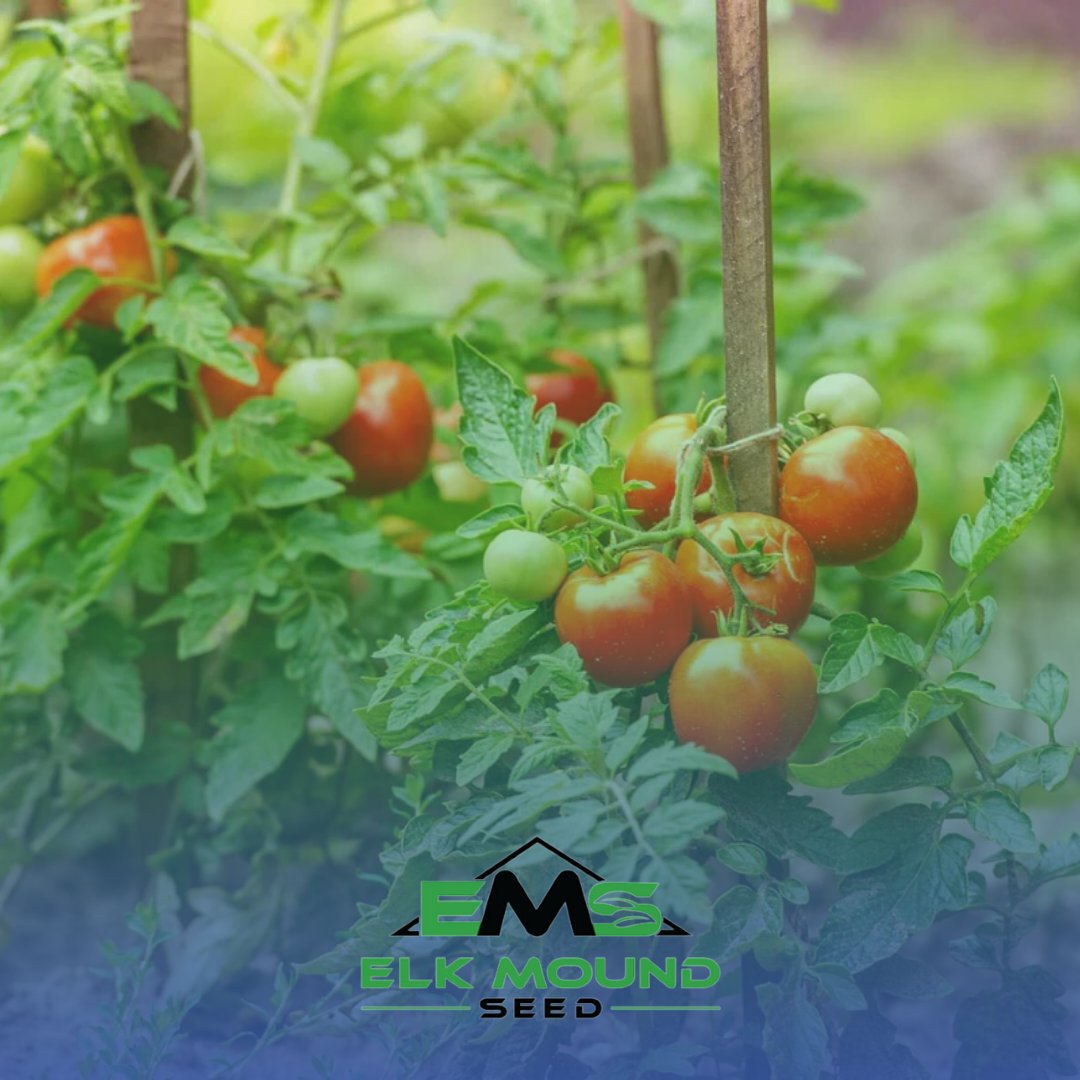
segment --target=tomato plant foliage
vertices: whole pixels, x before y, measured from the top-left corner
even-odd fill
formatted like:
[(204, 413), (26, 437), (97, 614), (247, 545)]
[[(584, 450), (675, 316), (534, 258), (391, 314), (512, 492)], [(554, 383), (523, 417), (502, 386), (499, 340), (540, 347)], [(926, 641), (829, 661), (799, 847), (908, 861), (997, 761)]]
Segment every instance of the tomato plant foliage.
[[(261, 951), (291, 961), (278, 967), (265, 1026), (239, 1067), (287, 1035), (371, 1031), (351, 979), (361, 959), (394, 949), (392, 934), (413, 915), (420, 881), (471, 874), (536, 835), (614, 880), (656, 882), (665, 914), (688, 925), (703, 954), (743, 981), (743, 1007), (757, 1014), (711, 1030), (706, 1048), (679, 1025), (642, 1027), (647, 1046), (616, 1046), (598, 1075), (682, 1074), (762, 1048), (783, 1080), (923, 1076), (888, 1014), (893, 998), (964, 997), (955, 1007), (956, 1078), (1023, 1075), (1014, 1068), (1016, 1047), (1043, 1072), (1069, 1069), (1059, 987), (1048, 969), (1015, 968), (1012, 956), (1039, 892), (1080, 873), (1080, 837), (1046, 838), (1031, 805), (1067, 784), (1079, 749), (1067, 725), (1068, 679), (1050, 662), (1021, 686), (991, 681), (985, 649), (1001, 620), (993, 571), (1045, 504), (1063, 451), (1064, 405), (1056, 382), (1036, 418), (985, 482), (982, 508), (960, 516), (941, 575), (921, 566), (867, 586), (849, 568), (821, 568), (791, 617), (805, 681), (817, 680), (818, 719), (784, 769), (738, 773), (732, 763), (676, 735), (667, 675), (613, 689), (591, 679), (574, 645), (560, 640), (548, 596), (566, 568), (611, 575), (624, 552), (643, 546), (675, 576), (669, 555), (702, 533), (695, 521), (725, 511), (719, 226), (714, 167), (678, 161), (636, 194), (627, 181), (627, 162), (592, 155), (573, 127), (572, 62), (612, 60), (608, 19), (593, 25), (571, 2), (518, 4), (530, 29), (526, 45), (463, 30), (384, 84), (422, 98), (449, 57), (491, 61), (517, 88), (499, 123), (480, 124), (450, 140), (410, 120), (356, 144), (338, 116), (295, 142), (287, 168), (304, 181), (239, 223), (207, 212), (204, 176), (186, 190), (139, 164), (132, 129), (151, 117), (175, 123), (172, 108), (124, 71), (123, 9), (91, 22), (40, 25), (32, 48), (0, 74), (0, 199), (30, 131), (66, 178), (29, 227), (47, 243), (114, 215), (137, 215), (152, 266), (87, 326), (84, 312), (109, 284), (85, 265), (54, 279), (30, 310), (11, 316), (0, 340), (0, 800), (9, 844), (0, 845), (1, 905), (21, 875), (83, 813), (118, 836), (118, 823), (145, 815), (143, 905), (130, 922), (146, 949), (142, 960), (112, 955), (121, 987), (137, 997), (159, 950), (166, 954), (159, 1008), (146, 1029), (168, 1042), (199, 997), (211, 999)], [(836, 283), (853, 271), (823, 246), (824, 227), (859, 208), (843, 185), (784, 165), (774, 179), (780, 363), (796, 364), (823, 341)], [(493, 237), (519, 274), (493, 273), (431, 315), (376, 300), (354, 305), (348, 260), (395, 224), (449, 236), (456, 227)], [(291, 399), (271, 393), (278, 366), (331, 356), (346, 405), (352, 370), (394, 356), (418, 430), (404, 480), (345, 444), (317, 409), (319, 439)], [(625, 450), (651, 417), (618, 378), (641, 368), (641, 317), (633, 268), (609, 257), (646, 222), (679, 257), (685, 286), (669, 311), (648, 394), (686, 433), (665, 449), (664, 495), (626, 469)], [(481, 554), (494, 538), (538, 526), (521, 507), (521, 489), (537, 484), (560, 549), (542, 603), (518, 603), (497, 592), (480, 575)], [(398, 1062), (414, 1069), (452, 1054), (446, 1075), (557, 1050), (521, 1026), (492, 1046), (478, 1020), (426, 1041), (383, 1034)], [(595, 411), (575, 427), (524, 390), (580, 347), (605, 377), (595, 383)], [(444, 452), (482, 483), (460, 503), (443, 500), (427, 466), (433, 411), (461, 404), (460, 428), (442, 430)], [(926, 931), (949, 936), (951, 956), (982, 980), (972, 994), (954, 988), (915, 953)], [(725, 536), (722, 552), (750, 583), (771, 573), (778, 556), (750, 536)], [(829, 427), (809, 412), (787, 419), (781, 457)], [(687, 5), (639, 4), (673, 33), (696, 34)], [(336, 890), (320, 919), (297, 919), (312, 891)], [(642, 531), (634, 503), (649, 503), (654, 531)], [(257, 69), (297, 104), (293, 82)], [(785, 634), (780, 618), (751, 620), (765, 633)], [(230, 389), (220, 409), (206, 386)]]

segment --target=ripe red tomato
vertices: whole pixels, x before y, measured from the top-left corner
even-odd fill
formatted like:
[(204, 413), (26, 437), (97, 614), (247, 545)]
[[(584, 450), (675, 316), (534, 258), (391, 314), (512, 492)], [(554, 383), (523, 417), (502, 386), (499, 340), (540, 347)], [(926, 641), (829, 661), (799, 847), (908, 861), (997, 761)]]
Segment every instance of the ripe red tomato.
[(571, 574), (556, 597), (555, 624), (560, 641), (575, 645), (587, 672), (595, 679), (610, 686), (631, 687), (651, 682), (669, 669), (688, 642), (692, 627), (692, 607), (688, 587), (673, 562), (656, 551), (646, 550), (626, 554), (615, 571), (604, 576), (585, 566)]
[(269, 359), (265, 351), (265, 333), (262, 329), (251, 326), (237, 326), (229, 334), (230, 340), (252, 346), (247, 351), (257, 370), (258, 380), (256, 384), (250, 385), (238, 381), (207, 365), (200, 366), (198, 376), (212, 414), (218, 418), (228, 417), (250, 398), (272, 395), (277, 380), (284, 370)]
[(431, 406), (422, 382), (407, 365), (392, 359), (362, 365), (359, 369), (359, 392), (352, 412), (331, 439), (331, 445), (352, 465), (355, 476), (351, 489), (363, 496), (383, 495), (406, 488), (424, 472), (433, 440), (433, 420)]
[(850, 426), (835, 428), (803, 444), (786, 463), (780, 476), (780, 517), (794, 527), (808, 542), (818, 565), (844, 565), (861, 563), (882, 554), (900, 539), (914, 517), (917, 505), (917, 480), (910, 462), (900, 445), (874, 429)]
[[(747, 566), (736, 566), (734, 575), (748, 600), (772, 611), (771, 616), (759, 611), (751, 612), (751, 622), (761, 628), (773, 624), (782, 624), (794, 633), (808, 618), (813, 601), (816, 571), (813, 557), (806, 541), (797, 531), (783, 521), (760, 513), (736, 512), (713, 517), (700, 525), (702, 532), (723, 552), (734, 555), (738, 550), (736, 535), (748, 549), (764, 538), (763, 554), (781, 556), (770, 571), (762, 576), (753, 576)], [(693, 600), (695, 629), (700, 636), (713, 637), (717, 635), (717, 611), (730, 616), (734, 609), (734, 599), (727, 577), (714, 559), (693, 540), (686, 540), (679, 547), (676, 562), (690, 588)]]
[[(47, 246), (37, 266), (36, 285), (39, 296), (47, 296), (57, 281), (75, 268), (87, 268), (103, 279), (125, 279), (123, 284), (104, 285), (91, 294), (74, 315), (74, 320), (108, 328), (115, 326), (116, 310), (129, 298), (145, 292), (137, 283), (153, 284), (154, 278), (150, 248), (141, 220), (135, 215), (122, 215), (102, 219), (87, 227), (64, 235)], [(165, 261), (167, 275), (175, 270), (175, 256), (167, 251)]]
[[(675, 493), (677, 471), (683, 447), (697, 430), (697, 422), (693, 414), (672, 414), (654, 421), (640, 433), (630, 449), (624, 472), (624, 481), (647, 481), (654, 486), (650, 489), (639, 489), (627, 493), (627, 504), (631, 509), (639, 511), (637, 522), (646, 527), (651, 527), (668, 516)], [(706, 465), (696, 493), (707, 491), (711, 480), (710, 468)]]
[(566, 371), (528, 374), (525, 379), (526, 389), (536, 397), (536, 411), (550, 403), (554, 405), (558, 419), (577, 424), (585, 423), (606, 403), (613, 400), (611, 393), (601, 380), (593, 364), (582, 356), (565, 350), (553, 350), (550, 355), (552, 362)]
[(785, 638), (765, 637), (726, 637), (696, 641), (680, 655), (670, 679), (670, 708), (676, 734), (681, 741), (695, 743), (729, 761), (740, 772), (751, 772), (784, 762), (800, 742), (813, 722), (817, 699), (817, 681), (813, 666), (798, 647)]

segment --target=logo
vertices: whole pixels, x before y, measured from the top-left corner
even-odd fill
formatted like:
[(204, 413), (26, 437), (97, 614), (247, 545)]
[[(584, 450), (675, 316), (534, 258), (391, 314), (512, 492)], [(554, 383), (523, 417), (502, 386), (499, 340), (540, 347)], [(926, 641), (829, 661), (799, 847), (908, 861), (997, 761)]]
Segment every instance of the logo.
[[(363, 1010), (472, 1012), (469, 992), (484, 988), (477, 1008), (480, 1018), (525, 1020), (570, 1017), (590, 1020), (607, 1010), (719, 1010), (719, 1004), (700, 1004), (699, 992), (714, 989), (722, 977), (719, 966), (713, 958), (687, 955), (677, 940), (690, 937), (689, 932), (664, 915), (657, 898), (660, 888), (657, 882), (608, 880), (537, 836), (470, 880), (421, 881), (418, 914), (391, 934), (395, 938), (446, 939), (457, 943), (448, 955), (363, 956), (359, 962), (360, 989), (408, 995), (406, 1000), (362, 1004)], [(610, 943), (594, 955), (519, 955), (491, 942), (516, 931), (515, 921), (533, 939), (567, 927), (574, 938)], [(510, 864), (538, 846), (563, 864), (542, 894), (530, 890)], [(472, 953), (465, 939), (486, 939), (487, 946)], [(667, 946), (647, 944), (659, 936), (675, 939)], [(616, 950), (614, 939), (624, 943)]]
[[(688, 931), (663, 916), (657, 904), (650, 902), (660, 883), (609, 881), (537, 836), (470, 880), (430, 881), (421, 882), (420, 914), (395, 932), (393, 936), (450, 937), (499, 937), (511, 911), (529, 935), (541, 938), (552, 928), (561, 912), (565, 912), (574, 937), (627, 937), (688, 936)], [(509, 864), (538, 845), (568, 865), (556, 877), (544, 895), (535, 903)], [(587, 892), (581, 876), (591, 880)]]

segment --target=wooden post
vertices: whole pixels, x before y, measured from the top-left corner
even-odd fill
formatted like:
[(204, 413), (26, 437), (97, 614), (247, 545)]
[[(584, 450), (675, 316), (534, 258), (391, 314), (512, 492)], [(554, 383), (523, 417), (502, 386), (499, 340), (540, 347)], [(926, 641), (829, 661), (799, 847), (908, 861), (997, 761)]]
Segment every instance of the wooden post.
[(171, 173), (178, 167), (188, 150), (188, 128), (190, 113), (187, 0), (142, 0), (141, 7), (132, 15), (129, 69), (132, 77), (151, 85), (169, 99), (180, 115), (182, 128), (176, 130), (157, 120), (149, 121), (137, 134), (136, 145), (142, 161), (162, 168)]
[[(771, 207), (766, 0), (716, 0), (721, 172), (722, 179), (725, 358), (729, 441), (743, 439), (773, 426), (776, 421), (775, 358), (773, 302)], [(776, 513), (778, 480), (776, 442), (762, 442), (732, 455), (730, 471), (739, 508), (772, 514)]]
[[(663, 109), (662, 85), (659, 54), (659, 36), (656, 24), (638, 12), (628, 0), (619, 0), (619, 13), (622, 33), (625, 88), (635, 187), (645, 189), (669, 162), (669, 149)], [(678, 270), (672, 254), (665, 250), (656, 250), (642, 260), (645, 307), (652, 359), (654, 364), (662, 337), (665, 312), (678, 292)], [(647, 224), (639, 225), (639, 242), (643, 248), (654, 247), (658, 238)]]
[[(772, 427), (776, 421), (775, 358), (772, 264), (771, 198), (766, 0), (716, 0), (719, 118), (722, 194), (723, 285), (728, 440), (742, 439)], [(758, 442), (730, 456), (730, 472), (739, 509), (776, 514), (778, 491), (777, 447), (774, 441)], [(772, 1074), (768, 1059), (757, 1040), (765, 1023), (756, 988), (770, 977), (750, 952), (741, 961), (743, 1040), (743, 1075), (746, 1080), (769, 1080)]]
[(25, 19), (60, 19), (64, 17), (63, 3), (59, 0), (27, 0), (25, 7)]

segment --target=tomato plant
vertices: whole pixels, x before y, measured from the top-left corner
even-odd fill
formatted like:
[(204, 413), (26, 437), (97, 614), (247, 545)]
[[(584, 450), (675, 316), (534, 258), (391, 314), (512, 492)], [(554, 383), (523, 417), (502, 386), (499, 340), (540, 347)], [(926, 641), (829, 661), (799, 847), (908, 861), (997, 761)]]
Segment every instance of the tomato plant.
[[(795, 529), (778, 519), (764, 515), (744, 512), (727, 514), (702, 522), (700, 531), (716, 547), (730, 555), (742, 550), (758, 550), (758, 565), (748, 562), (733, 568), (735, 580), (749, 606), (749, 622), (760, 628), (778, 623), (794, 633), (807, 621), (814, 599), (816, 570), (813, 556), (807, 543)], [(718, 614), (728, 620), (735, 613), (736, 601), (726, 572), (698, 542), (687, 540), (680, 543), (676, 563), (690, 587), (693, 602), (695, 631), (701, 636), (712, 637), (718, 633)]]
[[(27, 309), (0, 312), (0, 900), (20, 1022), (0, 1032), (0, 1055), (44, 1075), (286, 1075), (370, 1068), (384, 1076), (741, 1074), (797, 1080), (927, 1076), (911, 1032), (926, 1024), (957, 1080), (1001, 1080), (1068, 1073), (1068, 1024), (1055, 979), (1069, 967), (1020, 931), (1067, 901), (1080, 850), (1068, 828), (1078, 744), (1065, 671), (1029, 658), (1069, 652), (1067, 606), (1066, 538), (1072, 488), (1059, 492), (1054, 527), (1013, 551), (1055, 487), (1072, 385), (1054, 383), (1034, 421), (1035, 369), (1067, 374), (1075, 318), (1077, 180), (1064, 165), (1047, 171), (1040, 196), (999, 227), (991, 276), (967, 270), (947, 309), (863, 282), (856, 304), (846, 283), (859, 238), (832, 252), (828, 229), (859, 210), (859, 195), (838, 181), (785, 164), (771, 178), (778, 385), (753, 398), (763, 430), (734, 433), (747, 321), (721, 318), (740, 277), (723, 265), (716, 158), (696, 128), (656, 172), (640, 169), (644, 126), (609, 105), (626, 75), (636, 121), (659, 115), (636, 79), (657, 69), (635, 49), (663, 36), (664, 80), (678, 103), (716, 85), (709, 5), (622, 4), (623, 19), (655, 18), (656, 32), (620, 37), (616, 6), (524, 0), (517, 5), (212, 1), (191, 5), (196, 131), (160, 88), (131, 5), (68, 4), (72, 17), (16, 30), (0, 67), (0, 237), (0, 298)], [(560, 978), (514, 990), (547, 1003), (590, 997), (600, 1017), (489, 1025), (480, 996), (507, 962)], [(432, 935), (421, 911), (445, 884), (506, 898), (502, 933)], [(655, 964), (650, 987), (563, 987), (573, 958)], [(110, 992), (67, 976), (74, 964), (99, 965), (97, 927), (126, 939), (108, 951)], [(788, 138), (814, 110), (794, 109), (781, 81), (774, 126)], [(546, 918), (544, 881), (571, 897), (542, 934), (519, 931)], [(918, 497), (911, 439), (875, 425), (883, 412), (917, 437), (926, 499)], [(665, 986), (670, 959), (680, 974), (718, 973), (686, 996)], [(473, 981), (421, 986), (428, 960)], [(594, 886), (630, 886), (610, 913)], [(35, 297), (26, 294), (37, 242), (45, 249)], [(841, 357), (873, 377), (825, 376)], [(896, 998), (932, 993), (926, 1012)]]
[(777, 637), (726, 637), (696, 642), (682, 653), (671, 675), (670, 708), (676, 734), (685, 742), (692, 742), (726, 759), (741, 773), (759, 770), (785, 762), (808, 731), (817, 706), (817, 679), (812, 664), (796, 645)]
[(896, 442), (879, 432), (865, 427), (838, 427), (803, 444), (784, 465), (780, 480), (780, 516), (806, 539), (819, 565), (839, 565), (860, 563), (883, 554), (901, 538), (914, 517), (918, 498), (915, 472), (905, 452)]

